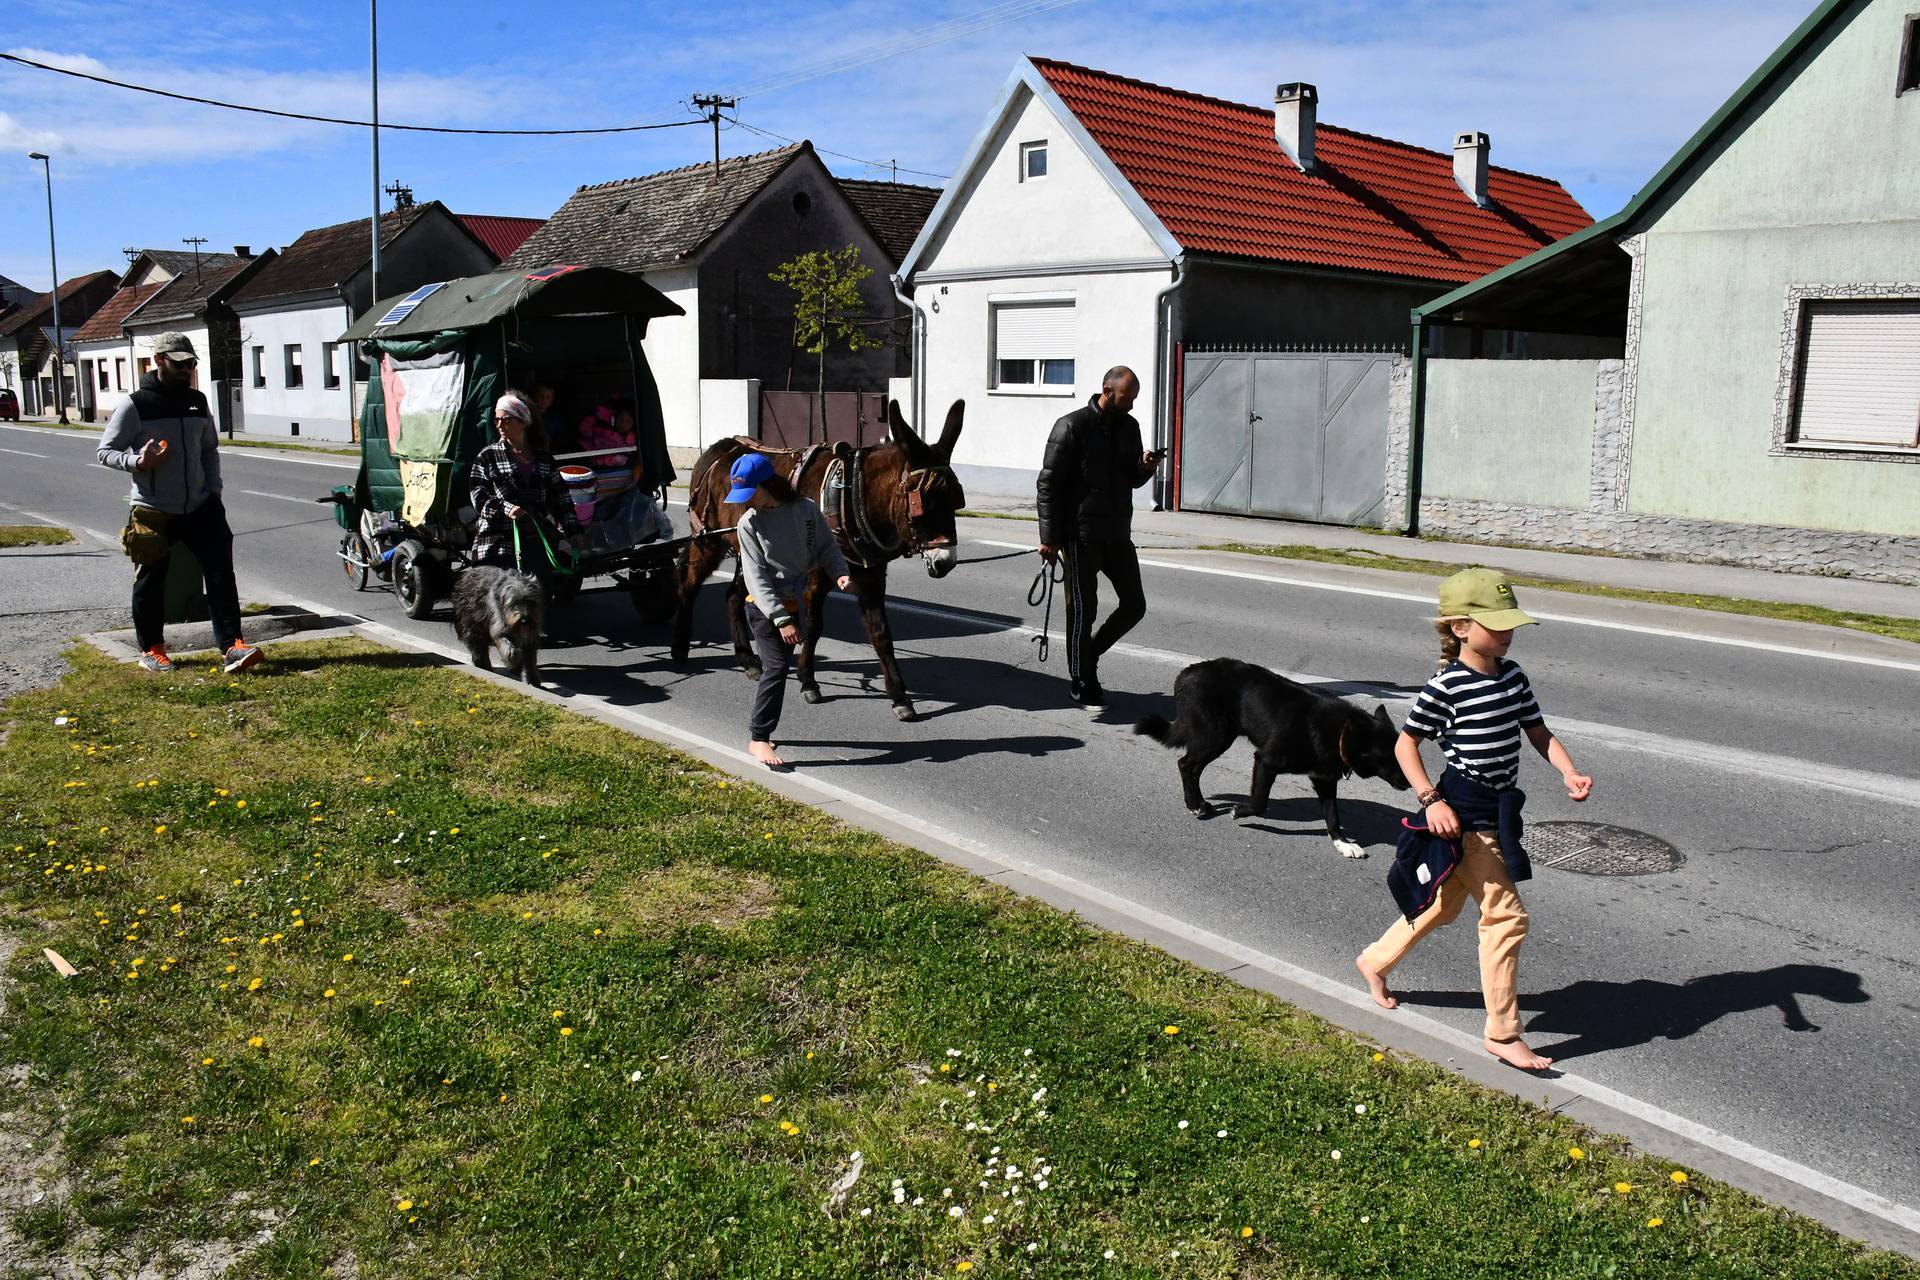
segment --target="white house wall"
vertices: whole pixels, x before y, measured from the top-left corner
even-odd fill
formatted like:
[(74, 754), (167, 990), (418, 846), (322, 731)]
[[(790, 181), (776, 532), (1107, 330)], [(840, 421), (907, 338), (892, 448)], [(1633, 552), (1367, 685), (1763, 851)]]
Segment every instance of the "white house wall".
[(701, 445), (700, 311), (696, 270), (690, 265), (645, 272), (645, 279), (687, 314), (650, 320), (642, 346), (660, 395), (668, 447), (699, 449)]
[[(342, 346), (336, 357), (341, 382), (335, 387), (325, 387), (324, 344), (333, 342), (350, 323), (344, 304), (330, 299), (299, 306), (239, 314), (241, 400), (247, 433), (292, 436), (297, 423), (299, 439), (346, 441), (353, 439), (351, 351)], [(294, 390), (286, 388), (284, 347), (297, 342), (302, 348), (303, 386)], [(264, 347), (265, 387), (254, 385), (253, 348)]]
[[(1143, 383), (1134, 413), (1150, 446), (1158, 388), (1155, 384), (1155, 295), (1171, 278), (1171, 268), (1149, 234), (1044, 103), (1023, 91), (990, 138), (987, 161), (955, 199), (954, 213), (915, 265), (914, 297), (928, 314), (924, 369), (926, 414), (936, 429), (953, 399), (967, 400), (966, 424), (955, 454), (956, 469), (971, 492), (1030, 497), (1053, 422), (1098, 391), (1100, 374), (1117, 363), (1133, 367)], [(1072, 299), (1075, 309), (1074, 384), (1069, 390), (992, 389), (989, 304), (1029, 296)], [(1041, 179), (1020, 180), (1021, 144), (1046, 140), (1049, 174)], [(1103, 264), (1126, 264), (1126, 269), (1095, 269)], [(1149, 501), (1150, 490), (1142, 489), (1136, 500)]]

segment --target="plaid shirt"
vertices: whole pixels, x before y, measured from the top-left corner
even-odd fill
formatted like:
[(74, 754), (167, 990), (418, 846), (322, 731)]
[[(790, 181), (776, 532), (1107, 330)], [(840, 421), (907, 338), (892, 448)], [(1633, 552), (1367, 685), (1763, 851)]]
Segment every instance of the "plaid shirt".
[(552, 457), (536, 455), (531, 476), (523, 476), (504, 440), (497, 439), (477, 454), (469, 475), (469, 500), (479, 513), (472, 552), (474, 562), (509, 561), (512, 555), (512, 522), (505, 511), (509, 504), (520, 506), (527, 512), (544, 516), (566, 536), (581, 533), (581, 527)]

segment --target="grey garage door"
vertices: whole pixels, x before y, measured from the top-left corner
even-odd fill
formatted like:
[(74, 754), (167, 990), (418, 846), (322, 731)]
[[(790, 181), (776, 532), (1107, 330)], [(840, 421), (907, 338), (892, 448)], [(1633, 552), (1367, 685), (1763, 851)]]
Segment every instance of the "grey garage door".
[(1178, 503), (1182, 509), (1289, 518), (1339, 524), (1377, 524), (1384, 503), (1388, 424), (1388, 393), (1394, 357), (1392, 352), (1314, 352), (1190, 351), (1185, 354)]

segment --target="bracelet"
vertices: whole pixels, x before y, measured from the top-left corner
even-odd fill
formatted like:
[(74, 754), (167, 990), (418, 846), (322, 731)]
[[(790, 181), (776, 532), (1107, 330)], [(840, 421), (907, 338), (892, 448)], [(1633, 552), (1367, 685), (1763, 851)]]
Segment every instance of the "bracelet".
[(1430, 788), (1417, 796), (1417, 802), (1424, 808), (1441, 801), (1443, 798), (1441, 792), (1436, 788)]

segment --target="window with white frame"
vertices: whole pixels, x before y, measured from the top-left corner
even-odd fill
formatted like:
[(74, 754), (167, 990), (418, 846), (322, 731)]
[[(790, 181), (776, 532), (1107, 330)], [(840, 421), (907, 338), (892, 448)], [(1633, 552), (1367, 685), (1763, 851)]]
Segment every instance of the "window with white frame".
[(1833, 448), (1909, 451), (1920, 450), (1920, 299), (1810, 300), (1804, 306), (1790, 440), (1795, 444)]
[(264, 359), (265, 347), (256, 345), (251, 348), (252, 364), (252, 385), (256, 388), (263, 388), (267, 385)]
[(992, 388), (1071, 394), (1074, 382), (1075, 308), (1072, 300), (990, 302)]
[(291, 389), (299, 388), (304, 385), (303, 370), (303, 353), (300, 344), (285, 344), (284, 349), (284, 372), (285, 376), (284, 387)]
[(340, 383), (338, 344), (325, 341), (322, 345), (323, 365), (323, 386), (328, 389), (337, 389)]
[(1019, 149), (1020, 165), (1019, 176), (1022, 181), (1046, 177), (1048, 172), (1048, 144), (1045, 140), (1022, 143)]

